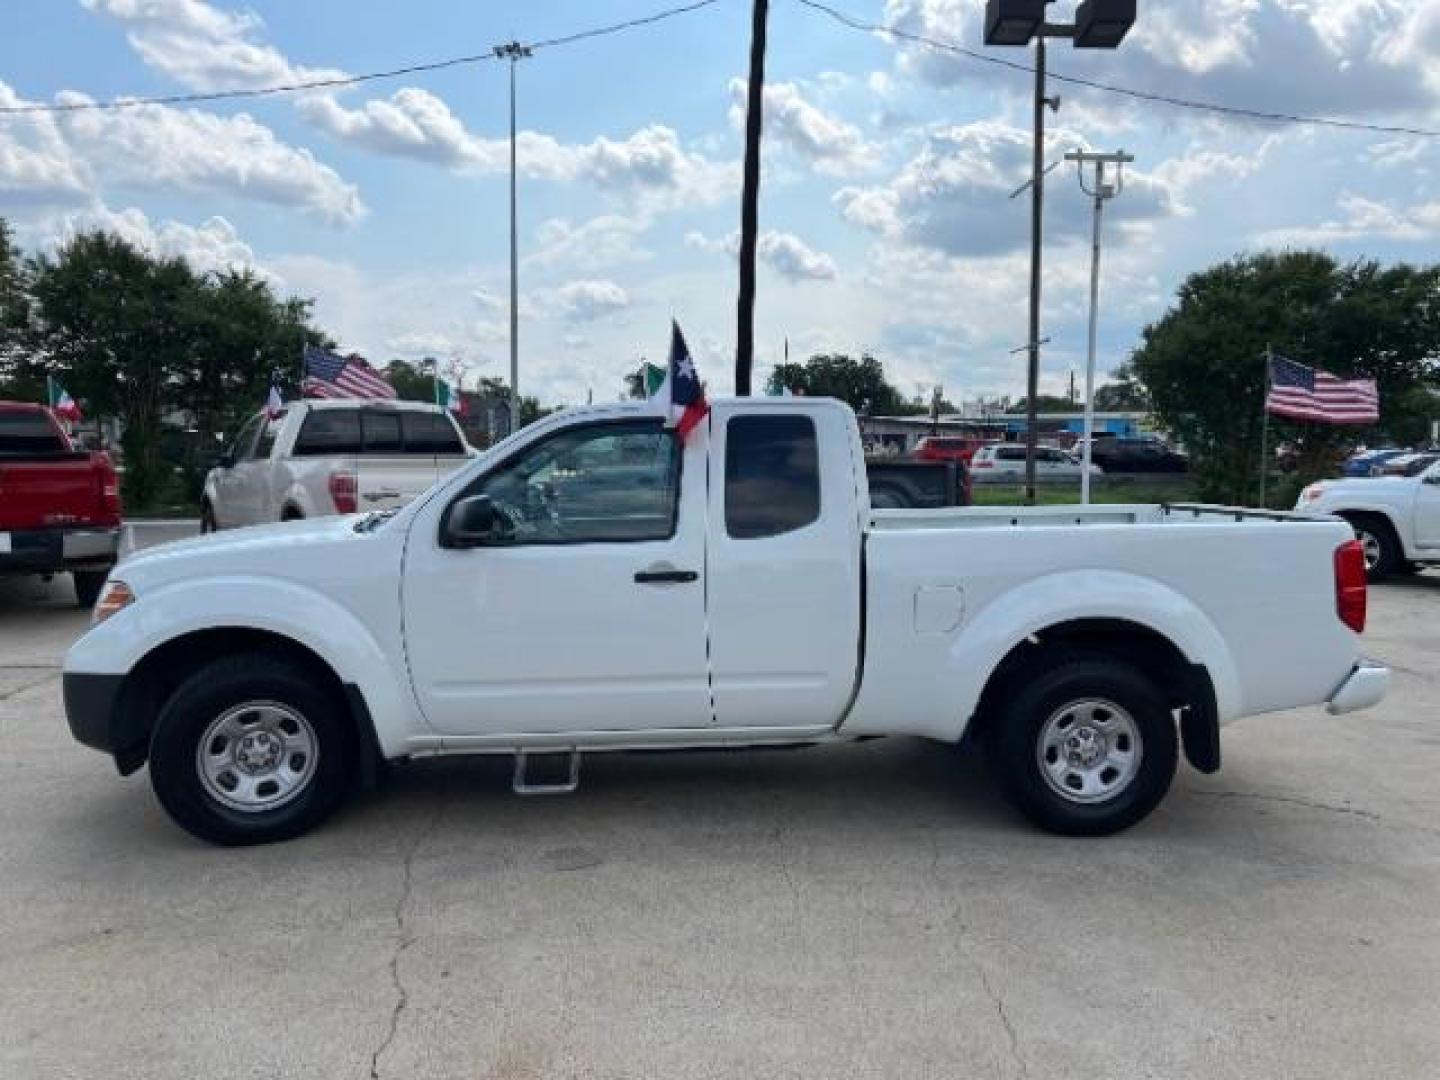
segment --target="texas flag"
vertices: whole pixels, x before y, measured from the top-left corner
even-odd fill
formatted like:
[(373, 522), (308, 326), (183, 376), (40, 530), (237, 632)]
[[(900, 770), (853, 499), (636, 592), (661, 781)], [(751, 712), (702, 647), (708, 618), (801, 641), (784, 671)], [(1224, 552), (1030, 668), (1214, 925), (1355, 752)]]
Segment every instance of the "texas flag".
[(668, 366), (664, 380), (651, 397), (665, 416), (667, 426), (674, 428), (683, 440), (704, 418), (710, 409), (702, 385), (682, 333), (677, 323), (672, 320), (672, 340)]

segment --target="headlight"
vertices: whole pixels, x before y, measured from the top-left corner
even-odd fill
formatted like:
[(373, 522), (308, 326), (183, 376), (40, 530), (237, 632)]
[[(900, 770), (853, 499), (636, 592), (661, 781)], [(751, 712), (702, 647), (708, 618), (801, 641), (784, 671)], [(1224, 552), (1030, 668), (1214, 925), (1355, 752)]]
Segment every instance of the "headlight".
[(1323, 484), (1317, 484), (1308, 485), (1302, 492), (1300, 498), (1301, 503), (1308, 503), (1320, 498), (1324, 494), (1325, 490)]
[(92, 626), (101, 623), (135, 601), (135, 595), (128, 585), (123, 581), (111, 579), (106, 584), (92, 612)]

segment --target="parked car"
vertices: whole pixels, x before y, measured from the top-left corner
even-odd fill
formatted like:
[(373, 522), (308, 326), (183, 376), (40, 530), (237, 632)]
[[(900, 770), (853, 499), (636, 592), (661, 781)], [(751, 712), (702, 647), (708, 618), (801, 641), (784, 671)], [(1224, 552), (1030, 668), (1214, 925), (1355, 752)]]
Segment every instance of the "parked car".
[(1118, 437), (1097, 440), (1092, 454), (1092, 463), (1099, 465), (1108, 473), (1181, 473), (1189, 470), (1189, 462), (1187, 457), (1174, 451), (1161, 440), (1153, 437)]
[(1409, 452), (1398, 447), (1378, 450), (1367, 450), (1353, 455), (1347, 459), (1342, 468), (1342, 474), (1347, 477), (1364, 477), (1376, 475), (1388, 460)]
[(1426, 451), (1405, 451), (1404, 454), (1399, 454), (1392, 456), (1371, 469), (1371, 474), (1375, 477), (1404, 477), (1406, 470), (1426, 455)]
[(914, 458), (923, 461), (957, 461), (968, 465), (977, 450), (984, 446), (989, 440), (980, 436), (929, 436), (921, 439), (915, 449)]
[(201, 510), (201, 531), (396, 507), (404, 504), (475, 455), (451, 415), (437, 406), (419, 402), (318, 399), (291, 403), (272, 417), (262, 412), (250, 418), (206, 480)]
[(1325, 702), (1337, 714), (1379, 702), (1390, 674), (1361, 658), (1366, 599), (1363, 554), (1348, 525), (1336, 519), (1186, 506), (969, 508), (923, 512), (871, 510), (855, 415), (834, 399), (721, 399), (684, 443), (641, 402), (592, 406), (551, 416), (517, 433), (398, 511), (198, 538), (137, 553), (109, 580), (92, 628), (66, 655), (63, 683), (68, 721), (78, 741), (111, 753), (123, 774), (149, 763), (151, 785), (170, 816), (198, 836), (228, 845), (284, 839), (314, 827), (385, 759), (465, 753), (514, 754), (516, 791), (573, 791), (585, 752), (812, 744), (898, 734), (955, 743), (973, 729), (1013, 801), (1040, 826), (1065, 834), (1109, 834), (1145, 818), (1170, 787), (1180, 751), (1202, 772), (1219, 768), (1219, 726), (1241, 716)]
[(85, 608), (94, 605), (110, 568), (117, 561), (121, 526), (121, 503), (117, 473), (107, 454), (76, 449), (61, 424), (47, 408), (30, 403), (0, 402), (0, 575), (71, 573), (77, 602)]
[(1363, 547), (1367, 569), (1372, 580), (1425, 565), (1440, 565), (1440, 459), (1417, 475), (1318, 481), (1303, 489), (1295, 507), (1299, 511), (1334, 514), (1350, 522)]
[[(991, 444), (978, 449), (971, 463), (973, 483), (1010, 483), (1023, 482), (1026, 474), (1026, 447), (1022, 444)], [(1079, 480), (1084, 466), (1058, 447), (1041, 446), (1036, 449), (1036, 482), (1057, 482)], [(1092, 477), (1101, 475), (1103, 471), (1100, 467), (1092, 464), (1090, 472)]]

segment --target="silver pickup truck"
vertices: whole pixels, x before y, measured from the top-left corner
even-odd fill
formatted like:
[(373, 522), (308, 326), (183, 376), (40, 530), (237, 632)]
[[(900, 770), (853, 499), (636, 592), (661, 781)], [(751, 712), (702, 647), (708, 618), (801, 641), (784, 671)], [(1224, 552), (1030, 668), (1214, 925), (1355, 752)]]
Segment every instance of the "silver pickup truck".
[(308, 400), (288, 404), (274, 417), (259, 412), (248, 421), (207, 478), (201, 508), (202, 531), (400, 507), (476, 456), (452, 417), (436, 405), (400, 401)]

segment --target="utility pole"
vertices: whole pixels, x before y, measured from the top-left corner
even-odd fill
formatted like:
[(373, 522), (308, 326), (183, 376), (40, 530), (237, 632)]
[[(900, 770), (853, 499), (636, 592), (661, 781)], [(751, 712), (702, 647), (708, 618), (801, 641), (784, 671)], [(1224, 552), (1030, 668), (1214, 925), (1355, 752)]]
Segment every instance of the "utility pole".
[(531, 48), (513, 40), (506, 44), (493, 48), (494, 56), (509, 59), (510, 163), (510, 390), (510, 434), (519, 429), (520, 423), (520, 396), (518, 382), (518, 235), (517, 212), (517, 144), (516, 109), (516, 69), (519, 61), (532, 55)]
[[(1046, 96), (1046, 41), (1043, 33), (1036, 37), (1035, 88), (1033, 106), (1033, 137), (1031, 191), (1031, 254), (1028, 334), (1026, 464), (1025, 473), (1025, 504), (1034, 506), (1036, 502), (1036, 466), (1038, 431), (1038, 410), (1037, 405), (1040, 358), (1040, 341), (1042, 233), (1044, 178), (1044, 109), (1050, 102)], [(1058, 110), (1058, 97), (1052, 105)]]
[(737, 304), (737, 344), (735, 378), (736, 396), (749, 396), (751, 392), (754, 344), (754, 313), (756, 282), (756, 255), (758, 224), (758, 199), (762, 126), (764, 73), (768, 15), (768, 0), (754, 0), (746, 119), (739, 259), (739, 292)]
[[(1083, 430), (1084, 440), (1082, 462), (1082, 505), (1090, 503), (1090, 471), (1092, 459), (1094, 431), (1094, 390), (1097, 344), (1099, 281), (1101, 257), (1101, 231), (1104, 203), (1123, 192), (1123, 166), (1134, 161), (1134, 157), (1122, 150), (1111, 153), (1092, 153), (1077, 150), (1066, 154), (1064, 160), (1077, 162), (1077, 172), (1082, 190), (1093, 199), (1092, 259), (1084, 420)], [(1106, 181), (1106, 165), (1115, 165), (1115, 180), (1113, 184)], [(1085, 172), (1087, 164), (1094, 167), (1093, 186), (1087, 186)]]

